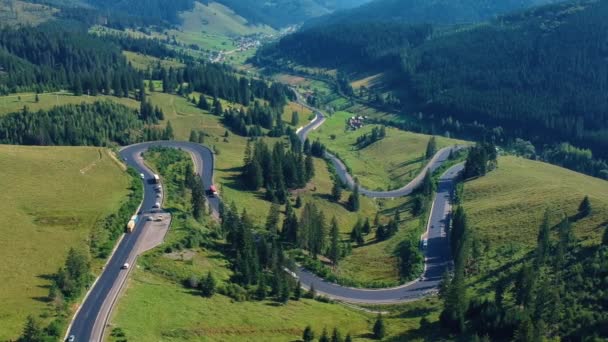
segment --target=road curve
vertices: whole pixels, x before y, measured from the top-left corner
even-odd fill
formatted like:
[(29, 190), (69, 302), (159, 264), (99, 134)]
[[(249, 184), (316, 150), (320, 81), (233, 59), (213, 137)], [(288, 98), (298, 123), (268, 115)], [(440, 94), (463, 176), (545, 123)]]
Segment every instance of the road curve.
[[(450, 154), (466, 147), (465, 145), (455, 145), (448, 147), (442, 148), (432, 157), (415, 178), (401, 188), (389, 191), (376, 191), (367, 189), (359, 186), (359, 193), (371, 198), (393, 198), (407, 196), (413, 192), (419, 187), (423, 180), (427, 171), (433, 172), (437, 169), (449, 158)], [(314, 119), (308, 124), (297, 131), (297, 135), (302, 142), (306, 140), (310, 132), (321, 126), (325, 121), (325, 116), (317, 109), (306, 104), (300, 94), (294, 90), (297, 95), (297, 100), (299, 104), (313, 111), (315, 115)], [(355, 186), (355, 181), (348, 171), (344, 163), (336, 156), (326, 151), (325, 156), (333, 165), (340, 180), (352, 190)]]
[[(67, 336), (74, 335), (76, 341), (100, 341), (106, 320), (114, 300), (126, 276), (126, 271), (120, 268), (126, 262), (133, 263), (137, 255), (137, 246), (142, 236), (145, 220), (140, 219), (132, 233), (125, 234), (112, 255), (102, 273), (91, 289), (73, 320)], [(160, 146), (181, 149), (191, 154), (195, 166), (195, 170), (200, 176), (204, 186), (207, 190), (213, 181), (214, 157), (212, 151), (208, 148), (199, 144), (173, 141), (159, 141), (130, 145), (120, 150), (120, 155), (127, 165), (144, 174), (146, 180), (152, 179), (152, 173), (144, 163), (141, 157), (141, 153), (154, 146)], [(150, 212), (157, 200), (154, 185), (146, 181), (144, 185), (144, 197), (138, 214), (144, 214)], [(219, 205), (219, 197), (208, 197), (207, 201), (213, 214), (217, 216)]]
[[(309, 288), (312, 284), (318, 293), (337, 300), (356, 303), (383, 304), (396, 303), (414, 300), (436, 291), (444, 272), (449, 269), (451, 262), (447, 232), (449, 228), (449, 223), (451, 211), (451, 201), (457, 180), (464, 168), (464, 164), (458, 164), (449, 169), (440, 176), (427, 227), (426, 236), (428, 244), (424, 252), (425, 260), (425, 266), (423, 274), (419, 279), (398, 287), (381, 289), (363, 289), (346, 287), (326, 281), (307, 270), (301, 267), (295, 272), (304, 287)], [(399, 189), (388, 191), (375, 191), (359, 187), (359, 193), (371, 198), (390, 198), (401, 197), (409, 195), (419, 187), (423, 180), (427, 171), (433, 172), (437, 169), (448, 159), (450, 154), (466, 147), (461, 144), (441, 149), (437, 152), (414, 179)], [(321, 111), (308, 105), (299, 93), (293, 89), (299, 104), (313, 111), (315, 117), (311, 122), (297, 131), (298, 138), (304, 142), (311, 131), (315, 130), (324, 123), (325, 117)], [(338, 178), (352, 190), (355, 186), (355, 182), (342, 161), (327, 151), (324, 156), (334, 165)]]

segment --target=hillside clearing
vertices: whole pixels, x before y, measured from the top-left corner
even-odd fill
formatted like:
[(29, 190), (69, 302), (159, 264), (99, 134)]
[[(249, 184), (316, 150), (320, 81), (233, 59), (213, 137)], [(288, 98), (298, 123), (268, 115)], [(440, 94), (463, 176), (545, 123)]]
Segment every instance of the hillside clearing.
[(4, 216), (4, 223), (0, 229), (0, 257), (3, 261), (0, 267), (2, 278), (0, 285), (0, 318), (0, 340), (15, 339), (21, 331), (25, 318), (29, 314), (38, 315), (44, 313), (52, 316), (54, 312), (48, 312), (46, 299), (50, 282), (48, 278), (64, 263), (69, 247), (87, 249), (90, 232), (97, 221), (117, 210), (126, 195), (129, 181), (126, 175), (110, 157), (107, 150), (99, 148), (69, 147), (31, 147), (0, 145), (0, 168), (3, 172), (0, 183), (4, 195), (0, 208)]

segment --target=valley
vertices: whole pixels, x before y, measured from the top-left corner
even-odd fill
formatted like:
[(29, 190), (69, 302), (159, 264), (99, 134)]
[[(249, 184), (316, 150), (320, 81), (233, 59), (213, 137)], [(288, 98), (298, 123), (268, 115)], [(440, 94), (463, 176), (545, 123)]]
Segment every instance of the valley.
[(608, 265), (608, 168), (605, 145), (606, 69), (603, 63), (607, 4), (596, 0), (560, 1), (279, 0), (270, 2), (177, 0), (169, 3), (158, 0), (0, 0), (0, 163), (6, 220), (0, 227), (4, 263), (0, 269), (0, 341), (322, 341), (601, 341), (608, 338), (606, 296)]

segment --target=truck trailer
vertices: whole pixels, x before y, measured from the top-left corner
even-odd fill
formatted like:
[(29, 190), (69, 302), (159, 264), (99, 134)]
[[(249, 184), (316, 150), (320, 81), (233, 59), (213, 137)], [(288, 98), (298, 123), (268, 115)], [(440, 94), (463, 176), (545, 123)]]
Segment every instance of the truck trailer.
[(158, 184), (160, 182), (160, 178), (159, 175), (155, 174), (153, 176), (153, 183)]
[(138, 218), (138, 216), (137, 215), (133, 215), (127, 224), (127, 230), (129, 233), (133, 231), (135, 228)]

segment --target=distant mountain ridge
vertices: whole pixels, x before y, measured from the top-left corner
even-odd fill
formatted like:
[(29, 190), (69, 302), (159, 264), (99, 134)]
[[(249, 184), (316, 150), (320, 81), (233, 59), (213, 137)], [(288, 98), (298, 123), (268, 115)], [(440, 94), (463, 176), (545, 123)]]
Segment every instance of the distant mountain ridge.
[(402, 23), (415, 24), (429, 23), (434, 24), (458, 24), (479, 22), (487, 20), (499, 15), (536, 6), (558, 2), (557, 0), (428, 0), (376, 0), (358, 7), (337, 12), (311, 20), (304, 26), (309, 27), (319, 25), (339, 24), (376, 21), (398, 21)]

